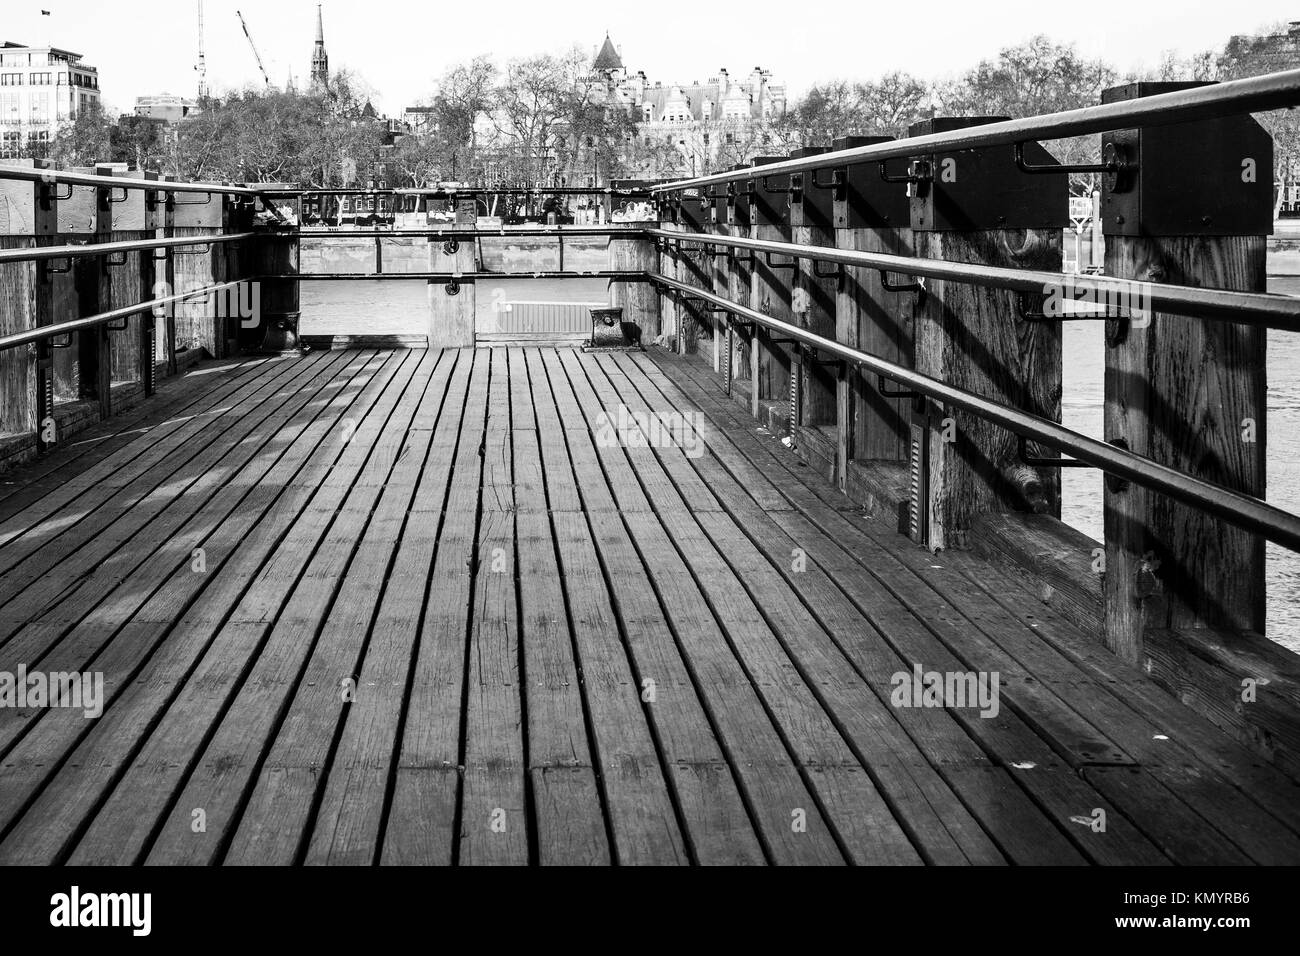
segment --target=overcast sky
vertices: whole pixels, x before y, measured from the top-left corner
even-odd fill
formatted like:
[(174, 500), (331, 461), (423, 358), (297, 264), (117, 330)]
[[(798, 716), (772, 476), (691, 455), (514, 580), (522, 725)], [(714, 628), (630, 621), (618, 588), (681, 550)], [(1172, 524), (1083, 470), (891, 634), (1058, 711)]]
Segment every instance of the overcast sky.
[[(1005, 47), (1039, 33), (1074, 42), (1085, 55), (1106, 57), (1122, 71), (1156, 63), (1165, 49), (1183, 54), (1221, 45), (1228, 37), (1300, 15), (1298, 0), (1250, 0), (1240, 3), (1204, 0), (1136, 0), (1072, 4), (1027, 0), (931, 0), (927, 3), (832, 0), (799, 3), (749, 2), (750, 22), (741, 23), (735, 3), (616, 3), (612, 0), (505, 0), (453, 4), (407, 0), (329, 0), (323, 4), (326, 44), (332, 70), (345, 67), (360, 73), (376, 92), (376, 106), (389, 115), (425, 98), (446, 66), (480, 53), (507, 58), (579, 45), (592, 50), (609, 31), (630, 70), (644, 70), (652, 82), (704, 80), (725, 66), (734, 76), (760, 65), (786, 81), (794, 96), (818, 80), (867, 78), (900, 68), (926, 78), (956, 74)], [(82, 54), (100, 70), (101, 88), (110, 111), (129, 111), (137, 94), (196, 93), (197, 0), (3, 0), (0, 40), (60, 46)], [(309, 74), (317, 4), (311, 0), (205, 0), (205, 33), (209, 83), (215, 90), (256, 82), (259, 73), (235, 11), (241, 8), (273, 82), (282, 87), (291, 71), (300, 84)]]

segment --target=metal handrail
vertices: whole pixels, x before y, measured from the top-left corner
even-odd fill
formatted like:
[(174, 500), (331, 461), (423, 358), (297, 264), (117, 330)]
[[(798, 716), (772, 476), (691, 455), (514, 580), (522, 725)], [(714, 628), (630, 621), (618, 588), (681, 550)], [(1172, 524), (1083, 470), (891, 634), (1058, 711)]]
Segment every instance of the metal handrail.
[(656, 272), (650, 280), (669, 288), (689, 293), (732, 314), (773, 330), (786, 337), (857, 365), (940, 402), (964, 410), (1022, 436), (1149, 489), (1163, 493), (1296, 551), (1300, 551), (1300, 518), (1256, 498), (1187, 475), (1135, 453), (1082, 434), (1050, 420), (1002, 404), (893, 363)]
[(459, 196), (500, 195), (585, 195), (650, 197), (650, 188), (577, 187), (484, 187), (467, 186), (459, 188), (407, 187), (375, 188), (371, 187), (279, 187), (266, 190), (261, 194), (272, 196), (430, 196), (438, 198), (447, 198)]
[(452, 239), (467, 238), (589, 237), (602, 236), (629, 238), (644, 238), (648, 233), (648, 227), (644, 225), (625, 227), (543, 226), (525, 228), (509, 227), (450, 227), (440, 228), (343, 230), (312, 228), (297, 230), (296, 235), (301, 238), (359, 238), (422, 237)]
[(1291, 70), (1117, 102), (1017, 119), (852, 148), (687, 179), (651, 187), (653, 193), (677, 192), (686, 189), (830, 167), (852, 165), (927, 154), (939, 151), (949, 152), (1043, 140), (1051, 140), (1128, 128), (1168, 125), (1289, 107), (1300, 103), (1300, 70)]
[(1041, 294), (1068, 281), (1077, 290), (1094, 290), (1102, 302), (1108, 296), (1130, 296), (1135, 284), (1141, 284), (1144, 293), (1149, 293), (1150, 311), (1168, 312), (1300, 333), (1300, 298), (1268, 293), (1252, 293), (1144, 282), (1111, 277), (991, 266), (815, 246), (706, 233), (687, 233), (652, 228), (649, 233), (653, 238), (682, 239), (714, 245), (790, 255), (797, 258), (828, 262), (1027, 293)]
[(270, 280), (322, 281), (357, 279), (355, 280), (390, 280), (465, 281), (496, 279), (612, 279), (634, 281), (648, 281), (649, 273), (641, 270), (545, 271), (543, 270), (512, 272), (471, 271), (459, 272), (390, 272), (368, 273), (322, 273), (268, 274), (255, 277), (257, 281)]
[(244, 279), (219, 283), (186, 292), (152, 299), (98, 314), (0, 336), (0, 352), (29, 344), (106, 324), (147, 311), (162, 305), (166, 305), (209, 294), (239, 285), (251, 280)]
[(9, 263), (95, 256), (187, 246), (230, 243), (257, 237), (261, 233), (245, 232), (230, 234), (106, 242), (56, 246), (39, 246), (22, 248), (0, 249), (0, 264)]
[(178, 193), (203, 193), (242, 196), (253, 198), (263, 195), (263, 191), (252, 187), (244, 186), (143, 179), (29, 167), (7, 166), (0, 163), (0, 179), (11, 179), (41, 183), (96, 187), (127, 188)]

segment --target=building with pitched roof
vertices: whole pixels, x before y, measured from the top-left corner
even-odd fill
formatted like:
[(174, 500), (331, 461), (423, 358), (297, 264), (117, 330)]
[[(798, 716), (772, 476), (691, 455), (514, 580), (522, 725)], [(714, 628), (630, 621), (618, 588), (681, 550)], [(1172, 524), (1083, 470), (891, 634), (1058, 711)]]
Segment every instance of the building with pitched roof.
[(624, 108), (638, 124), (638, 175), (655, 176), (680, 172), (701, 174), (762, 151), (766, 127), (784, 114), (787, 102), (786, 85), (775, 80), (770, 72), (757, 66), (747, 75), (733, 77), (725, 67), (705, 82), (651, 82), (644, 71), (628, 72), (619, 49), (607, 34), (593, 61), (585, 82), (602, 91), (606, 102)]

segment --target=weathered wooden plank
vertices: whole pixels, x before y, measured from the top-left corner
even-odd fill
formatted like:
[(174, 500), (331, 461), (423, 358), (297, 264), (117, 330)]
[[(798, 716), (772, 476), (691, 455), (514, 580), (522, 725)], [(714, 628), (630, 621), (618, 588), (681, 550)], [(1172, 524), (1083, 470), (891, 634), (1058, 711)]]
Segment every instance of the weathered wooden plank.
[[(473, 358), (467, 353), (447, 352), (442, 361), (454, 363), (436, 418), (419, 412), (411, 431), (432, 431), (431, 440), (418, 481), (413, 481), (406, 519), (383, 588), (359, 675), (357, 699), (351, 703), (325, 786), (305, 859), (306, 864), (370, 864), (378, 858), (381, 845), (384, 809), (406, 707), (408, 682), (417, 646), (429, 579), (438, 547), (438, 533), (449, 487)], [(452, 784), (447, 833), (455, 811), (455, 775), (434, 775), (425, 780), (437, 795), (448, 782)], [(400, 860), (407, 840), (424, 841), (420, 833), (408, 834), (389, 848)]]
[[(576, 689), (580, 683), (609, 823), (613, 853), (620, 863), (657, 865), (688, 862), (688, 856), (633, 673), (622, 641), (610, 641), (610, 634), (618, 634), (618, 623), (586, 519), (573, 505), (581, 506), (545, 367), (538, 351), (525, 352), (546, 466), (546, 496), (551, 507), (551, 529), (558, 558), (558, 581), (567, 605), (572, 638), (572, 665), (558, 649), (563, 675)], [(534, 727), (534, 707), (530, 701), (530, 732)], [(533, 674), (536, 668), (527, 664), (526, 673)]]
[[(308, 825), (324, 776), (359, 774), (370, 784), (383, 779), (373, 772), (382, 757), (361, 741), (361, 756), (353, 748), (341, 756), (333, 746), (342, 725), (352, 725), (355, 717), (364, 735), (376, 713), (391, 717), (373, 732), (390, 747), (395, 739), (399, 707), (385, 706), (384, 699), (400, 701), (405, 691), (405, 671), (399, 670), (381, 687), (367, 668), (372, 650), (383, 670), (390, 633), (377, 630), (374, 625), (405, 520), (431, 445), (434, 425), (438, 422), (456, 353), (427, 353), (417, 367), (412, 385), (383, 429), (394, 443), (377, 442), (325, 547), (345, 547), (349, 536), (359, 540), (297, 686), (257, 777), (224, 860), (229, 863), (292, 863), (309, 839)], [(373, 488), (380, 494), (362, 528), (346, 523), (355, 497)], [(378, 802), (382, 802), (384, 786), (370, 788)], [(367, 474), (379, 462), (380, 473), (368, 484)], [(325, 817), (326, 833), (333, 837), (333, 819)], [(364, 854), (347, 862), (370, 863)], [(424, 594), (417, 592), (416, 612)]]
[[(946, 787), (886, 709), (893, 675), (911, 668), (885, 645), (868, 621), (848, 607), (844, 595), (835, 593), (822, 571), (801, 557), (806, 550), (765, 519), (763, 512), (741, 499), (742, 488), (727, 480), (731, 493), (724, 498), (733, 517), (741, 521), (746, 535), (739, 535), (734, 524), (712, 515), (697, 516), (755, 600), (762, 604), (765, 618), (780, 630), (806, 678), (842, 728), (852, 728), (849, 740), (857, 742), (859, 756), (868, 768), (900, 765), (927, 780), (935, 805), (942, 804)], [(983, 793), (996, 780), (1008, 795), (997, 799), (997, 812), (986, 815), (984, 825), (1001, 839), (1016, 862), (1061, 862), (1079, 859), (1052, 824), (1002, 776), (984, 774), (967, 776)], [(927, 858), (949, 863), (966, 857), (908, 773), (880, 778), (892, 804), (916, 815), (908, 821), (910, 833), (919, 834)], [(950, 774), (962, 766), (989, 766), (981, 749), (952, 723), (945, 728), (925, 719), (933, 712), (919, 709), (894, 710), (895, 715), (909, 721), (909, 733), (924, 739), (940, 772)], [(943, 815), (974, 861), (1001, 861), (1001, 857), (961, 805), (952, 798)], [(815, 599), (801, 603), (779, 583), (776, 567), (789, 584), (820, 580), (823, 586)], [(829, 606), (836, 640), (834, 650), (826, 637), (819, 643), (805, 621), (812, 608), (824, 623)], [(880, 695), (874, 719), (867, 723), (862, 701), (872, 699), (872, 693)], [(848, 671), (841, 653), (848, 653), (870, 682)], [(762, 556), (746, 538), (775, 540)], [(640, 370), (634, 360), (619, 363), (634, 378)], [(863, 631), (876, 635), (877, 648), (858, 637)], [(709, 447), (718, 455), (725, 438)]]
[[(122, 696), (88, 731), (84, 721), (60, 728), (51, 714), (37, 725), (36, 731), (6, 757), (12, 771), (0, 778), (0, 787), (11, 788), (2, 804), (16, 813), (22, 802), (58, 764), (53, 757), (72, 739), (85, 735), (74, 756), (59, 771), (69, 785), (48, 787), (28, 816), (43, 833), (67, 839), (59, 830), (74, 831), (116, 780), (147, 735), (157, 715), (165, 709), (246, 589), (248, 581), (290, 528), (341, 451), (341, 443), (321, 441), (353, 401), (365, 407), (372, 392), (380, 392), (399, 364), (390, 362), (381, 370), (368, 361), (358, 371), (363, 388), (340, 396), (317, 425), (305, 432), (298, 444), (309, 457), (304, 467), (286, 476), (282, 507), (271, 509), (242, 542), (235, 534), (223, 550), (228, 556), (204, 583), (202, 592), (191, 605), (182, 598), (195, 581), (189, 566), (177, 571), (168, 584), (154, 596), (122, 633), (123, 639), (157, 640), (160, 633), (173, 636), (136, 680), (124, 684)], [(291, 449), (286, 458), (293, 461), (298, 449)], [(223, 553), (218, 543), (213, 554)]]
[(440, 511), (444, 515), (428, 592), (440, 598), (426, 602), (408, 701), (381, 860), (386, 863), (425, 864), (458, 860), (461, 821), (462, 721), (468, 664), (468, 637), (474, 588), (473, 576), (483, 465), (480, 450), (483, 444), (491, 351), (479, 350), (461, 356), (473, 366), (446, 504), (425, 500), (421, 507), (425, 512)]
[[(2, 577), (14, 586), (14, 596), (0, 609), (0, 634), (4, 639), (0, 660), (29, 663), (39, 659), (57, 636), (81, 620), (113, 590), (143, 565), (151, 564), (155, 575), (145, 578), (146, 591), (127, 590), (138, 601), (143, 600), (162, 574), (191, 559), (191, 549), (186, 540), (195, 513), (209, 504), (209, 495), (222, 487), (222, 480), (255, 459), (263, 445), (330, 380), (330, 366), (305, 365), (277, 397), (259, 404), (217, 436), (173, 480), (143, 496), (133, 508), (121, 509), (111, 505), (105, 514), (79, 524), (80, 534), (61, 536)], [(130, 611), (130, 603), (121, 606), (124, 614)]]
[(155, 397), (109, 419), (95, 424), (76, 435), (75, 439), (58, 444), (39, 458), (0, 476), (0, 521), (6, 520), (64, 483), (53, 475), (69, 481), (92, 466), (120, 453), (159, 423), (215, 403), (217, 396), (229, 394), (236, 386), (235, 381), (250, 382), (270, 358), (244, 358), (213, 361), (160, 382)]
[[(909, 665), (920, 664), (926, 669), (965, 671), (973, 669), (965, 650), (958, 660), (948, 643), (936, 641), (930, 613), (918, 618), (912, 611), (910, 598), (904, 603), (891, 593), (894, 577), (885, 580), (861, 573), (885, 555), (873, 548), (860, 546), (852, 552), (819, 536), (833, 532), (836, 541), (854, 533), (852, 527), (843, 527), (844, 516), (823, 504), (812, 491), (832, 498), (836, 492), (805, 479), (783, 448), (774, 451), (747, 432), (729, 432), (720, 439), (743, 446), (743, 453), (770, 465), (768, 472), (800, 508), (800, 514), (776, 513), (771, 518), (807, 551), (809, 559), (822, 566), (868, 619), (872, 620)], [(951, 711), (976, 739), (984, 740), (986, 748), (1008, 766), (1025, 765), (1036, 772), (1016, 779), (1053, 809), (1056, 826), (1065, 827), (1081, 805), (1107, 807), (1101, 796), (1079, 782), (1053, 751), (1026, 726), (1004, 707), (997, 719), (972, 719), (961, 710)], [(1099, 846), (1080, 846), (1092, 856), (1116, 862), (1156, 862), (1164, 857), (1135, 830), (1128, 830)], [(688, 381), (680, 382), (685, 394), (708, 412), (714, 399)], [(661, 375), (655, 381), (670, 391), (677, 386)], [(872, 560), (859, 564), (859, 553), (872, 553)], [(652, 367), (647, 367), (647, 375), (656, 378)], [(1060, 715), (1060, 705), (1053, 708)]]
[[(274, 496), (273, 489), (260, 483), (283, 473), (296, 459), (284, 455), (323, 410), (315, 403), (302, 402), (277, 413), (261, 435), (254, 435), (250, 446), (265, 446), (264, 453), (250, 457), (235, 476), (214, 494), (176, 502), (177, 520), (156, 520), (123, 552), (135, 563), (116, 568), (117, 556), (95, 570), (69, 600), (59, 603), (17, 634), (5, 647), (0, 656), (58, 671), (77, 671), (91, 666), (105, 676), (106, 684), (118, 684), (155, 642), (144, 640), (116, 641), (118, 628), (151, 605), (157, 592), (168, 584), (174, 599), (189, 599), (202, 587), (210, 560), (214, 573), (239, 541), (238, 529), (247, 529), (247, 517), (265, 507)], [(42, 716), (39, 710), (21, 722), (0, 717), (0, 749)], [(285, 440), (278, 452), (269, 445), (272, 435)], [(239, 466), (239, 455), (227, 459), (232, 469)]]
[[(1157, 760), (1150, 771), (1165, 786), (1201, 813), (1207, 831), (1221, 830), (1258, 860), (1275, 860), (1295, 855), (1294, 834), (1280, 829), (1272, 818), (1261, 819), (1244, 798), (1224, 782), (1206, 778), (1206, 768), (1190, 771), (1181, 766), (1171, 766)], [(1065, 676), (1054, 683), (1053, 690), (1067, 699), (1074, 711), (1123, 745), (1135, 758), (1156, 758), (1166, 736), (1114, 708), (1119, 704), (1111, 693), (1097, 694), (1090, 689), (1090, 679), (1067, 670)], [(1005, 618), (996, 603), (971, 618), (980, 628), (972, 634), (968, 629), (964, 640), (946, 639), (945, 644), (969, 661), (972, 648), (1001, 658), (1012, 672), (1023, 667), (992, 642), (1015, 638), (1018, 655), (1038, 653), (1040, 643), (1032, 630), (1017, 631), (990, 627), (984, 620)], [(937, 576), (931, 561), (905, 547), (900, 547), (887, 530), (873, 528), (870, 521), (854, 518), (854, 523), (887, 552), (923, 579)], [(777, 450), (762, 450), (766, 458), (803, 484), (802, 476)], [(1142, 824), (1156, 832), (1167, 823), (1152, 807)], [(947, 616), (938, 610), (926, 610), (924, 616), (927, 628), (934, 630)], [(966, 594), (964, 583), (945, 575), (945, 588)], [(1035, 709), (1018, 707), (1016, 711), (1029, 719), (1041, 721), (1043, 715)], [(1040, 674), (1049, 674), (1057, 664), (1037, 663)], [(827, 514), (826, 521), (843, 522), (849, 516)], [(892, 590), (902, 579), (891, 574), (887, 583)], [(819, 495), (827, 494), (809, 483), (804, 486)], [(822, 518), (809, 511), (821, 527), (829, 527)], [(754, 441), (750, 436), (737, 436), (737, 440)], [(916, 605), (924, 606), (923, 598)]]
[[(782, 731), (795, 736), (807, 730), (804, 750), (793, 744), (801, 761), (834, 767), (841, 762), (842, 746), (833, 742), (838, 735), (823, 736), (816, 731), (824, 717), (817, 708), (800, 706), (798, 675), (774, 646), (760, 617), (744, 597), (714, 578), (720, 569), (701, 567), (706, 556), (697, 539), (686, 538), (687, 527), (672, 525), (672, 515), (639, 512), (625, 515), (628, 531), (642, 553), (656, 556), (646, 570), (660, 595), (673, 595), (664, 608), (681, 644), (686, 663), (706, 700), (725, 747), (737, 755), (737, 774), (759, 826), (777, 860), (828, 863), (843, 862), (833, 836), (802, 776)], [(586, 407), (612, 408), (611, 399), (597, 397), (608, 388), (582, 378), (577, 356), (565, 356), (575, 392)], [(775, 694), (793, 711), (794, 728), (772, 721), (758, 685), (768, 680), (776, 682)], [(805, 814), (806, 830), (796, 830), (790, 822), (793, 814)], [(621, 448), (601, 448), (601, 458), (623, 456)], [(731, 641), (744, 642), (759, 660), (732, 646)], [(637, 472), (650, 477), (653, 463), (647, 459)], [(665, 494), (673, 487), (659, 469)], [(762, 678), (745, 673), (747, 666), (761, 670)], [(721, 628), (719, 620), (727, 621), (728, 631)]]
[(677, 804), (693, 861), (708, 864), (763, 863), (765, 852), (727, 756), (684, 661), (657, 593), (646, 587), (646, 568), (616, 507), (625, 509), (626, 492), (622, 486), (611, 483), (603, 472), (568, 376), (556, 352), (543, 355), (554, 397), (566, 422), (580, 421), (581, 427), (565, 433), (593, 542), (608, 582), (612, 611), (617, 616), (637, 688), (648, 715)]
[[(218, 850), (216, 837), (233, 825), (241, 789), (262, 753), (254, 737), (245, 733), (249, 723), (272, 720), (289, 687), (268, 678), (280, 673), (288, 656), (314, 634), (328, 606), (320, 600), (333, 577), (341, 573), (346, 556), (321, 546), (348, 498), (347, 494), (408, 382), (415, 363), (405, 360), (354, 432), (308, 508), (278, 545), (218, 632), (204, 656), (83, 835), (72, 859), (128, 861), (148, 851), (152, 862), (211, 858)], [(200, 841), (191, 830), (190, 810), (204, 808), (208, 828)], [(261, 653), (274, 634), (280, 638), (272, 653)], [(174, 802), (174, 815), (162, 821), (159, 816)], [(240, 734), (229, 733), (235, 723), (241, 724)], [(228, 706), (236, 696), (243, 698), (238, 706)], [(214, 754), (214, 760), (203, 761), (204, 753)], [(337, 429), (333, 439), (343, 441)]]

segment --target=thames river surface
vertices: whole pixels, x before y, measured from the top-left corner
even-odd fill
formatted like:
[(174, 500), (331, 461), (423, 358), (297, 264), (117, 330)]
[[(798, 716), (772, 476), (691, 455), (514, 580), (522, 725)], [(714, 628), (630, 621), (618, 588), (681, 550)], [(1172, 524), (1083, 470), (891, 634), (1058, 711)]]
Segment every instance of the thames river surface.
[[(302, 331), (306, 334), (373, 334), (424, 333), (428, 294), (424, 281), (359, 281), (302, 283)], [(1268, 341), (1268, 500), (1290, 512), (1300, 512), (1300, 336), (1274, 332)], [(1079, 322), (1065, 325), (1063, 423), (1090, 436), (1102, 438), (1103, 358), (1103, 329), (1101, 323)], [(1268, 593), (1267, 632), (1272, 639), (1300, 653), (1300, 555), (1269, 544), (1267, 570)], [(605, 280), (510, 280), (494, 280), (479, 298), (479, 308), (490, 308), (493, 297), (510, 301), (602, 301), (607, 299)], [(1098, 540), (1102, 535), (1102, 480), (1100, 472), (1064, 469), (1064, 521)], [(1300, 276), (1270, 278), (1270, 291), (1300, 295)]]

